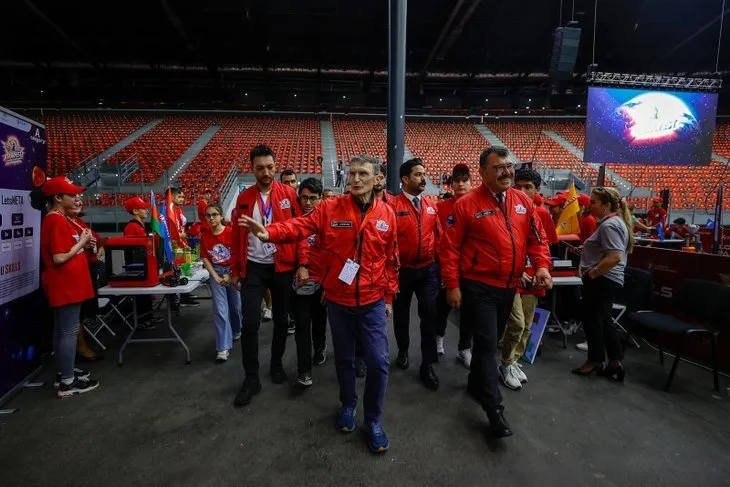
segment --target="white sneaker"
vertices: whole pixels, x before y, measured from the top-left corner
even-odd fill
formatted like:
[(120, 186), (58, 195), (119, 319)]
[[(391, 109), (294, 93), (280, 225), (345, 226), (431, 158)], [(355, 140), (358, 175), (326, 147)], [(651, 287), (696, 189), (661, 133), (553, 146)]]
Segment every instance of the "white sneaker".
[(588, 350), (588, 348), (587, 341), (583, 342), (578, 344), (576, 344), (576, 348), (581, 351), (587, 352)]
[(464, 365), (466, 368), (470, 369), (471, 362), (472, 358), (472, 354), (471, 349), (464, 349), (466, 350), (462, 350), (458, 351), (457, 355), (457, 359), (461, 361)]
[(528, 378), (524, 372), (521, 364), (517, 362), (517, 363), (513, 364), (516, 365), (516, 371), (520, 381), (523, 384), (528, 382)]
[(229, 351), (226, 350), (224, 351), (217, 352), (216, 359), (216, 363), (223, 363), (227, 361), (229, 357)]
[(499, 370), (501, 379), (504, 385), (510, 389), (515, 390), (521, 390), (522, 384), (515, 370), (519, 368), (515, 365), (500, 365)]
[(273, 315), (271, 309), (267, 308), (265, 308), (263, 309), (263, 313), (262, 315), (264, 320), (271, 320)]
[(445, 354), (444, 345), (444, 337), (440, 336), (437, 336), (437, 352), (439, 356), (443, 355)]

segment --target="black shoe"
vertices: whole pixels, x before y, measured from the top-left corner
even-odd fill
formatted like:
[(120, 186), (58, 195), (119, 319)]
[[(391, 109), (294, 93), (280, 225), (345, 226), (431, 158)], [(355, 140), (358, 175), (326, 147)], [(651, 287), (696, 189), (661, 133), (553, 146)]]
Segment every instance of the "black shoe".
[[(79, 368), (74, 367), (74, 378), (79, 379), (83, 381), (88, 381), (91, 375), (89, 371)], [(54, 388), (59, 389), (61, 382), (61, 374), (60, 372), (56, 374), (54, 384)]]
[(420, 378), (426, 388), (435, 391), (439, 389), (439, 380), (433, 368), (433, 365), (421, 365), (419, 372)]
[(492, 435), (498, 438), (502, 438), (514, 435), (507, 421), (504, 416), (504, 406), (498, 406), (485, 410), (490, 424), (490, 428)]
[(321, 365), (325, 363), (326, 361), (326, 348), (316, 350), (313, 356), (313, 364), (316, 365)]
[(409, 363), (408, 352), (406, 351), (399, 351), (396, 362), (396, 365), (403, 370), (405, 370), (409, 368)]
[(589, 376), (595, 372), (597, 376), (603, 375), (603, 365), (591, 364), (587, 362), (579, 368), (572, 369), (571, 372), (574, 374), (582, 376)]
[(272, 367), (270, 372), (272, 381), (276, 384), (282, 384), (287, 382), (287, 376), (282, 366)]
[(151, 320), (149, 320), (142, 322), (138, 323), (137, 328), (137, 330), (142, 331), (149, 331), (153, 330), (157, 327), (156, 326)]
[(200, 305), (201, 304), (197, 301), (192, 299), (186, 298), (188, 299), (181, 299), (180, 303), (179, 303), (181, 307), (199, 307)]
[(361, 358), (356, 358), (355, 363), (356, 373), (356, 377), (358, 378), (362, 378), (366, 376), (367, 372), (367, 367), (363, 359)]
[(242, 386), (234, 401), (234, 406), (239, 407), (246, 406), (250, 404), (253, 397), (261, 391), (262, 387), (260, 381), (244, 381)]
[(56, 392), (58, 398), (62, 399), (73, 395), (82, 394), (93, 390), (97, 388), (99, 384), (98, 381), (89, 379), (87, 380), (83, 380), (75, 377), (71, 384), (66, 384), (61, 382)]
[(287, 332), (288, 335), (292, 335), (295, 334), (296, 330), (296, 323), (292, 320), (290, 320), (288, 325)]

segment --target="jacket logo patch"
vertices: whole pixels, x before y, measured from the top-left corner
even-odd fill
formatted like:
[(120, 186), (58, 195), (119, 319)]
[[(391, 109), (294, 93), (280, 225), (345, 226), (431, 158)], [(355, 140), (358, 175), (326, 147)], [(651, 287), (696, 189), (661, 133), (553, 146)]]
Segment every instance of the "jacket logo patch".
[(307, 238), (308, 244), (308, 246), (314, 246), (316, 242), (316, 235), (311, 235)]
[(455, 225), (455, 216), (453, 215), (448, 215), (446, 221), (446, 222), (448, 226), (452, 226)]
[(399, 217), (404, 216), (409, 216), (409, 212), (407, 211), (402, 211), (398, 212), (395, 212), (395, 216)]
[(435, 215), (436, 213), (435, 209), (434, 208), (429, 206), (430, 207), (426, 207), (426, 213), (430, 215)]
[(353, 226), (353, 222), (351, 221), (332, 221), (331, 223), (331, 227), (336, 228), (352, 228)]
[(283, 199), (279, 202), (280, 209), (289, 209), (291, 206), (290, 200), (287, 198)]
[(526, 209), (522, 204), (518, 204), (513, 208), (515, 208), (515, 212), (518, 214), (526, 214)]
[(383, 220), (377, 220), (376, 225), (376, 229), (379, 231), (383, 232), (387, 232), (389, 228), (389, 225)]
[(489, 209), (491, 210), (486, 210), (479, 212), (475, 214), (475, 219), (480, 219), (488, 216), (492, 216), (494, 214), (494, 210)]

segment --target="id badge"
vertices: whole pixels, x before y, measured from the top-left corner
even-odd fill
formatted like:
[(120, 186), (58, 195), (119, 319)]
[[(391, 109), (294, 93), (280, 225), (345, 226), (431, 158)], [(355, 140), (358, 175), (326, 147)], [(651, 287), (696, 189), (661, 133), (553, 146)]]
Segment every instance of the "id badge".
[(277, 249), (275, 245), (273, 243), (267, 242), (263, 244), (263, 249), (266, 256), (269, 256), (275, 253), (276, 253)]
[(342, 269), (338, 277), (341, 281), (349, 285), (351, 285), (358, 271), (359, 271), (360, 265), (352, 260), (353, 259), (348, 259)]

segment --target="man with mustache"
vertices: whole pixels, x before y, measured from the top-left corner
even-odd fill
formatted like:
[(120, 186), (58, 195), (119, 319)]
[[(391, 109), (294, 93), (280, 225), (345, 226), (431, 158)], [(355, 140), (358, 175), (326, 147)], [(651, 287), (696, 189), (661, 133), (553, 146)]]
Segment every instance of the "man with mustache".
[(295, 189), (274, 180), (276, 166), (274, 152), (267, 145), (258, 145), (250, 152), (250, 160), (256, 183), (239, 195), (231, 217), (234, 225), (231, 249), (232, 286), (237, 286), (241, 280), (241, 297), (243, 312), (241, 345), (245, 380), (234, 402), (235, 406), (246, 406), (261, 389), (259, 376), (258, 343), (258, 332), (261, 316), (258, 311), (267, 288), (271, 290), (274, 326), (271, 350), (271, 379), (276, 384), (286, 383), (287, 377), (282, 365), (282, 359), (286, 347), (290, 294), (297, 261), (296, 243), (278, 243), (263, 242), (255, 236), (241, 220), (244, 216), (264, 225), (287, 220), (301, 214)]
[(375, 182), (373, 189), (375, 197), (383, 201), (384, 202), (389, 203), (394, 197), (385, 189), (386, 181), (386, 175), (387, 169), (386, 164), (379, 164), (380, 168), (378, 175), (376, 175)]
[(399, 351), (395, 365), (404, 370), (408, 369), (410, 337), (409, 328), (411, 300), (414, 292), (418, 300), (418, 311), (420, 322), (422, 360), (419, 371), (419, 376), (425, 387), (432, 390), (439, 389), (439, 380), (432, 366), (438, 361), (436, 342), (436, 301), (439, 289), (438, 267), (436, 263), (438, 240), (441, 230), (435, 206), (421, 195), (426, 187), (426, 171), (422, 161), (417, 158), (402, 163), (399, 173), (403, 187), (403, 193), (391, 199), (389, 203), (395, 212), (397, 227), (397, 239), (401, 262), (399, 277), (399, 292), (394, 303), (394, 331)]
[(496, 356), (498, 340), (504, 329), (514, 299), (515, 291), (523, 274), (528, 256), (535, 271), (533, 282), (535, 288), (551, 287), (552, 280), (550, 274), (551, 259), (545, 233), (536, 221), (534, 204), (526, 193), (511, 188), (515, 173), (514, 165), (505, 147), (492, 146), (481, 153), (479, 172), (483, 182), (482, 186), (460, 198), (454, 207), (454, 225), (447, 228), (441, 241), (439, 252), (442, 276), (447, 292), (447, 300), (452, 307), (462, 309), (462, 320), (473, 323), (473, 353), (467, 390), (482, 406), (488, 418), (492, 434), (496, 437), (506, 437), (513, 434), (504, 416)]

